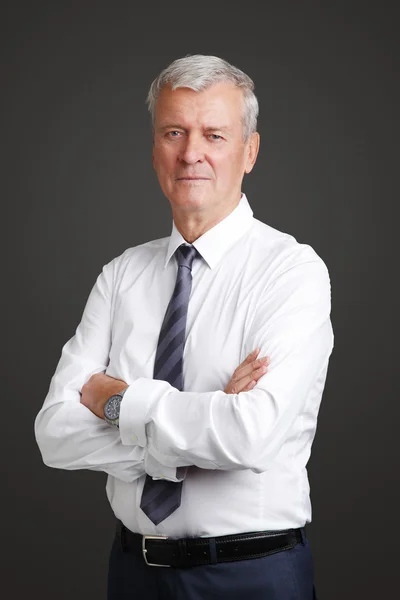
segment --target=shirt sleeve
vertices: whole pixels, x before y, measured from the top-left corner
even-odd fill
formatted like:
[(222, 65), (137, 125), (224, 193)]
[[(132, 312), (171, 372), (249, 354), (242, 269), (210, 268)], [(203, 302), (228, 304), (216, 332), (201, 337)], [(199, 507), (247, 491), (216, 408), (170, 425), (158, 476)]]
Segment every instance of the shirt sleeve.
[[(126, 446), (122, 444), (119, 432), (93, 413), (80, 402), (80, 392), (83, 386), (94, 373), (105, 372), (108, 364), (111, 345), (111, 302), (115, 273), (119, 256), (104, 266), (89, 294), (81, 320), (74, 335), (62, 348), (61, 355), (42, 407), (36, 417), (34, 425), (35, 437), (45, 464), (51, 467), (70, 470), (83, 469), (101, 471), (130, 483), (145, 473), (144, 457), (146, 453), (142, 447), (134, 445)], [(153, 470), (161, 473), (166, 478), (176, 481), (176, 470), (158, 466), (153, 459)]]
[[(220, 390), (202, 393), (178, 391), (167, 382), (142, 378), (136, 380), (125, 395), (126, 402), (121, 412), (120, 425), (121, 438), (124, 445), (138, 444), (161, 463), (171, 467), (195, 465), (201, 468), (226, 470), (249, 469), (258, 473), (266, 471), (288, 435), (295, 420), (305, 409), (313, 388), (324, 381), (334, 340), (330, 317), (331, 303), (330, 278), (325, 264), (316, 254), (316, 258), (288, 267), (264, 289), (245, 339), (245, 348), (247, 353), (257, 347), (261, 349), (259, 356), (270, 356), (270, 362), (267, 372), (252, 390), (235, 394), (226, 394)], [(314, 409), (315, 422), (318, 411)]]

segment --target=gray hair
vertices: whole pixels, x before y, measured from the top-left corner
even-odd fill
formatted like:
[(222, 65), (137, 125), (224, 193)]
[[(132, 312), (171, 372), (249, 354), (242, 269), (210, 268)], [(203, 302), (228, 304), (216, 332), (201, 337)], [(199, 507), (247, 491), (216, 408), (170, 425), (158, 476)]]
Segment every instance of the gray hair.
[(161, 89), (167, 84), (171, 85), (172, 91), (177, 88), (186, 87), (198, 92), (203, 90), (218, 82), (228, 81), (243, 89), (244, 106), (243, 123), (243, 140), (247, 141), (250, 135), (257, 130), (257, 120), (259, 109), (257, 99), (253, 91), (255, 86), (253, 80), (242, 71), (219, 57), (203, 55), (188, 55), (174, 61), (158, 75), (151, 85), (148, 93), (147, 100), (148, 107), (153, 123), (155, 118), (155, 105)]

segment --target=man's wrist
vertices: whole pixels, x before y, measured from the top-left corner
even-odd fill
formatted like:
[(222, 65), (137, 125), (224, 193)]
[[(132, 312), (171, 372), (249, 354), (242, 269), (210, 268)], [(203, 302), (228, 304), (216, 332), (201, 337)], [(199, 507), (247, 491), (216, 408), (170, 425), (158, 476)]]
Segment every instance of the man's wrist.
[(103, 408), (103, 415), (106, 422), (111, 426), (115, 427), (119, 429), (119, 424), (120, 406), (123, 399), (123, 395), (129, 386), (125, 386), (121, 389), (119, 386), (119, 390), (110, 395), (106, 401)]

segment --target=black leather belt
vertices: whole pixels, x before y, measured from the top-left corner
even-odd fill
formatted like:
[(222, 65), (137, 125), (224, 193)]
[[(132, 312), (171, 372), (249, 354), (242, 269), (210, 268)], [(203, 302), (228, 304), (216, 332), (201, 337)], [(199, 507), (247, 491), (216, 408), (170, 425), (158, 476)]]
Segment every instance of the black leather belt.
[(125, 552), (132, 552), (143, 556), (146, 563), (150, 566), (179, 567), (179, 568), (257, 558), (292, 548), (299, 543), (303, 543), (302, 528), (277, 531), (269, 531), (253, 532), (214, 537), (198, 538), (171, 538), (164, 536), (141, 535), (130, 531), (118, 520), (116, 533)]

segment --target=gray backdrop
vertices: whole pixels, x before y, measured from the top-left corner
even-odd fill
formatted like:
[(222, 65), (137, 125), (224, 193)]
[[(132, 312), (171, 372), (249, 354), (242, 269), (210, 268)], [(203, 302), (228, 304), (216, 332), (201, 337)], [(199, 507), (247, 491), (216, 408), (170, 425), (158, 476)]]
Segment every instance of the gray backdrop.
[(388, 2), (199, 3), (170, 3), (135, 6), (133, 2), (12, 2), (2, 6), (1, 37), (3, 65), (1, 81), (2, 171), (2, 333), (2, 380), (6, 382), (2, 406), (2, 584), (10, 600), (27, 598), (33, 594), (42, 599), (105, 599), (108, 554), (113, 536), (113, 518), (105, 494), (106, 475), (101, 473), (59, 471), (43, 465), (33, 434), (33, 421), (43, 402), (64, 343), (74, 334), (88, 295), (102, 266), (128, 247), (170, 234), (172, 224), (169, 204), (160, 191), (151, 164), (151, 134), (145, 99), (150, 82), (171, 60), (189, 53), (217, 54), (241, 68), (254, 79), (260, 106), (261, 149), (255, 169), (244, 181), (244, 188), (257, 218), (312, 245), (328, 265), (332, 286), (332, 317), (335, 339), (309, 470), (314, 517), (308, 531), (315, 559), (317, 589), (321, 600), (393, 598), (399, 553), (397, 539), (400, 497), (398, 490), (399, 454), (397, 440), (399, 409), (396, 387), (394, 286), (399, 272), (394, 236), (394, 205), (398, 175), (398, 15)]

